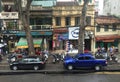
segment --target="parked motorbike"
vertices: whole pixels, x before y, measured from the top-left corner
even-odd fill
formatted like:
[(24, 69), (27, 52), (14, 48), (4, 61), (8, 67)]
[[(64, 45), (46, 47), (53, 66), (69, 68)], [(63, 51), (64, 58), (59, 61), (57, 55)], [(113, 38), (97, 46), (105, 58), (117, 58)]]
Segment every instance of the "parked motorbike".
[(118, 59), (115, 55), (111, 55), (110, 57), (110, 61), (112, 61), (117, 62), (118, 60)]
[(16, 61), (17, 57), (13, 54), (12, 54), (8, 56), (7, 61), (10, 63)]
[(53, 54), (52, 57), (53, 55), (53, 60), (52, 61), (55, 65), (55, 63), (59, 63), (61, 60), (62, 62), (65, 56), (64, 54)]
[(61, 58), (59, 54), (53, 54), (53, 58), (52, 63), (55, 63), (53, 64), (58, 63), (59, 63)]

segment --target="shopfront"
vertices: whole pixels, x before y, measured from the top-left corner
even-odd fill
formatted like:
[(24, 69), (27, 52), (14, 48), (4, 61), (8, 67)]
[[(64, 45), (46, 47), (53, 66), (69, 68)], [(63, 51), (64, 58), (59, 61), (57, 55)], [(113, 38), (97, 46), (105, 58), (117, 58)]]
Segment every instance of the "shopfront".
[(120, 43), (120, 35), (104, 35), (102, 36), (96, 36), (96, 48), (101, 47), (102, 48), (103, 47), (107, 50), (112, 46), (118, 48)]
[[(52, 32), (51, 31), (45, 32), (47, 31), (37, 31), (39, 32), (32, 31), (31, 33), (33, 37), (34, 48), (39, 48), (41, 50), (46, 50), (44, 49), (51, 50), (52, 48)], [(21, 31), (19, 32), (15, 35), (19, 37), (18, 43), (17, 41), (16, 48), (19, 49), (24, 48), (28, 48), (27, 39), (26, 41), (26, 36), (25, 32)]]
[[(79, 31), (79, 27), (69, 27), (69, 43), (72, 44), (74, 49), (78, 49), (78, 45)], [(85, 35), (83, 45), (84, 43), (84, 49), (91, 50), (91, 40), (92, 38), (90, 33), (88, 32), (90, 31), (85, 31)]]
[(53, 46), (52, 44), (53, 50), (57, 50), (55, 49), (60, 50), (64, 50), (66, 48), (65, 44), (66, 46), (66, 42), (68, 39), (68, 29), (66, 28), (55, 28), (53, 31)]

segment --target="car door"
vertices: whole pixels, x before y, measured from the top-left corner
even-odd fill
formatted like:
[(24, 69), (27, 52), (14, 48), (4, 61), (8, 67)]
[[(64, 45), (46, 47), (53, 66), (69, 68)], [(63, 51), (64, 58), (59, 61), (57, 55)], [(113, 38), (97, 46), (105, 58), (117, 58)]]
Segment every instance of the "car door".
[(84, 67), (89, 68), (93, 67), (94, 63), (94, 59), (90, 56), (85, 56), (84, 59)]
[(22, 69), (27, 69), (28, 65), (28, 59), (22, 59), (19, 63), (19, 68)]
[(37, 63), (36, 59), (30, 59), (29, 64), (28, 68), (29, 67), (31, 69), (33, 69), (35, 65), (36, 67)]
[(85, 57), (81, 56), (77, 58), (76, 57), (75, 66), (75, 67), (80, 68), (84, 67), (84, 58)]

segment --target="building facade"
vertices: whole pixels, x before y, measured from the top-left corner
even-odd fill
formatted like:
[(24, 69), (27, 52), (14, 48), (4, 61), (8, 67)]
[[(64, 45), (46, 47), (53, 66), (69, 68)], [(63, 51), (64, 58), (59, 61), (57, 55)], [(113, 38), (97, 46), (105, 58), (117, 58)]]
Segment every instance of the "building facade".
[[(80, 1), (68, 2), (57, 2), (55, 6), (53, 8), (53, 29), (54, 27), (53, 36), (53, 43), (54, 43), (53, 47), (58, 49), (63, 49), (65, 50), (67, 45), (66, 44), (68, 41), (69, 43), (67, 44), (73, 44), (73, 46), (76, 50), (78, 46), (77, 42), (78, 44), (78, 29), (76, 33), (77, 34), (77, 38), (70, 38), (70, 28), (75, 28), (76, 30), (79, 26), (80, 28), (80, 20), (82, 8), (83, 2), (82, 0), (78, 0)], [(94, 26), (93, 28), (94, 24), (94, 0), (90, 0), (90, 2), (88, 8), (86, 20), (87, 24), (88, 24), (86, 28), (86, 32), (85, 35), (86, 35), (84, 43), (85, 45), (85, 49), (87, 49), (91, 51), (95, 50), (94, 49), (93, 46), (94, 48), (94, 38), (93, 40), (94, 32)], [(88, 44), (90, 45), (87, 45)]]
[[(78, 0), (67, 2), (58, 2), (55, 0), (44, 0), (46, 1), (40, 0), (33, 0), (32, 4), (31, 2), (30, 13), (31, 13), (30, 18), (30, 25), (31, 33), (33, 37), (33, 39), (40, 39), (43, 41), (36, 47), (45, 48), (49, 50), (60, 49), (65, 50), (67, 42), (69, 42), (73, 44), (75, 49), (76, 48), (77, 48), (78, 43), (77, 40), (79, 39), (73, 39), (69, 38), (69, 34), (70, 30), (69, 28), (76, 28), (80, 27), (80, 21), (81, 13), (83, 2), (82, 0)], [(4, 10), (3, 8), (1, 13), (1, 15), (5, 15), (5, 17), (3, 16), (0, 16), (4, 18), (1, 18), (3, 22), (2, 31), (1, 33), (3, 34), (5, 38), (4, 39), (9, 37), (10, 39), (8, 40), (6, 40), (8, 45), (10, 45), (9, 50), (10, 51), (12, 51), (17, 48), (27, 48), (26, 45), (23, 47), (19, 46), (18, 43), (22, 40), (20, 39), (25, 38), (25, 34), (24, 29), (21, 23), (18, 12), (15, 8), (14, 1), (15, 0), (3, 0), (2, 3), (2, 7), (6, 7), (5, 8)], [(85, 35), (85, 48), (89, 50), (94, 51), (94, 0), (90, 0), (90, 3), (88, 4), (88, 8), (86, 20), (87, 24)], [(22, 8), (24, 8), (26, 4), (26, 0), (22, 0), (21, 4), (22, 6)], [(11, 13), (13, 13), (9, 16), (8, 16), (10, 12)], [(11, 15), (15, 15), (12, 17)], [(10, 23), (6, 22), (9, 21)], [(2, 13), (6, 13), (4, 14), (2, 14)], [(78, 34), (78, 33), (79, 32), (75, 33)], [(10, 40), (11, 38), (13, 40)], [(46, 45), (41, 45), (44, 44)], [(78, 35), (77, 36), (78, 38)], [(14, 39), (15, 38), (17, 39)]]
[(19, 16), (18, 15), (18, 11), (15, 9), (14, 0), (0, 0), (1, 2), (1, 8), (0, 17), (0, 21), (1, 27), (0, 25), (1, 33), (1, 44), (5, 45), (2, 47), (2, 49), (4, 53), (9, 53), (7, 52), (12, 51), (13, 48), (15, 48), (15, 44), (17, 39), (16, 34), (16, 32), (19, 32), (17, 31), (19, 27), (18, 24)]
[(97, 52), (97, 48), (100, 47), (102, 48), (103, 46), (107, 51), (110, 47), (114, 47), (117, 48), (120, 52), (120, 29), (119, 31), (120, 27), (120, 19), (112, 16), (98, 16), (95, 20), (96, 25), (95, 32), (95, 42), (96, 40), (95, 44), (95, 48)]

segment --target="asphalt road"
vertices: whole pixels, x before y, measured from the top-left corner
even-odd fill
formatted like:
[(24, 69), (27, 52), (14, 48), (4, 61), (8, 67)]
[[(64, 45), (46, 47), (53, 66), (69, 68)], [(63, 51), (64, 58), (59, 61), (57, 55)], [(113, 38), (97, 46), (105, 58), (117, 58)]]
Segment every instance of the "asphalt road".
[(99, 72), (101, 73), (97, 72), (99, 73), (95, 73), (79, 74), (28, 74), (12, 75), (1, 75), (0, 78), (0, 82), (120, 82), (120, 77), (119, 79), (120, 75), (120, 72)]

